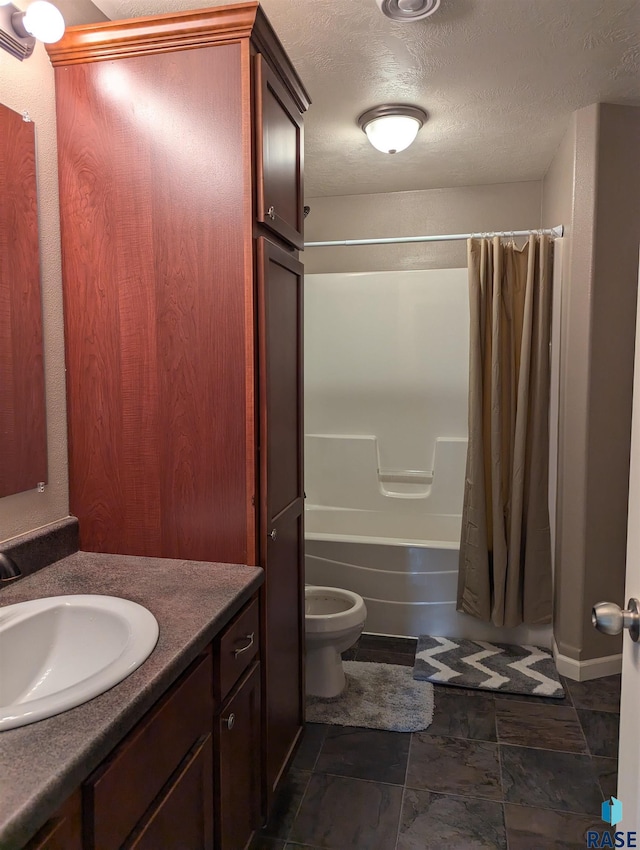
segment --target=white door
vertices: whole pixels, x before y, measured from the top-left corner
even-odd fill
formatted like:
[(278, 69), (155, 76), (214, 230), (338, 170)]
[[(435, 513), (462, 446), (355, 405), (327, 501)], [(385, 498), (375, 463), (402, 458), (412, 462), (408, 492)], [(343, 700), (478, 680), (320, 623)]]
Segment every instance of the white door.
[[(623, 660), (619, 753), (618, 798), (623, 802), (623, 820), (616, 830), (640, 830), (640, 641), (634, 643), (626, 632), (623, 639)], [(632, 597), (640, 599), (640, 284), (636, 333), (635, 368), (631, 452), (626, 585), (625, 603)]]

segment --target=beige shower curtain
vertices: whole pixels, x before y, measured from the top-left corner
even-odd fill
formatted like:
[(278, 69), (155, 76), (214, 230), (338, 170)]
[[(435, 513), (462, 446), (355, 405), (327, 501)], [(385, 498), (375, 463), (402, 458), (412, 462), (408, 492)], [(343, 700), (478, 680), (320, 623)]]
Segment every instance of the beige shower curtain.
[(470, 326), (469, 438), (463, 512), (458, 587), (458, 610), (500, 626), (549, 623), (551, 616), (552, 590), (548, 497), (550, 337), (552, 246), (548, 237), (532, 235), (522, 250), (499, 239), (468, 239)]

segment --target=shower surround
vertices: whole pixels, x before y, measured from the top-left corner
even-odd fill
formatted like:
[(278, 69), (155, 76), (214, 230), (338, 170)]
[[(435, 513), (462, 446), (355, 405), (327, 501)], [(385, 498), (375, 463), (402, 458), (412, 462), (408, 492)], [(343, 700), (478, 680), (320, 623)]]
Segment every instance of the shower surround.
[(500, 629), (455, 611), (460, 531), (467, 447), (468, 323), (467, 269), (307, 275), (305, 279), (305, 523), (307, 583), (343, 587), (364, 597), (368, 612), (366, 632), (405, 636), (425, 634), (550, 646), (550, 628)]

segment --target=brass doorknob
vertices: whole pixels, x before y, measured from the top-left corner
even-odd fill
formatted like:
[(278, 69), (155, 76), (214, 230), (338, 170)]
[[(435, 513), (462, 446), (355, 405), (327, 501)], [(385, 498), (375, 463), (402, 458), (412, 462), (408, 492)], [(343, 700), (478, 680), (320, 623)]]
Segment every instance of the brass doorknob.
[(592, 608), (592, 625), (600, 632), (611, 635), (617, 635), (624, 629), (628, 629), (631, 637), (635, 643), (640, 639), (640, 602), (635, 598), (631, 598), (628, 603), (628, 607), (625, 611), (613, 602), (599, 602)]

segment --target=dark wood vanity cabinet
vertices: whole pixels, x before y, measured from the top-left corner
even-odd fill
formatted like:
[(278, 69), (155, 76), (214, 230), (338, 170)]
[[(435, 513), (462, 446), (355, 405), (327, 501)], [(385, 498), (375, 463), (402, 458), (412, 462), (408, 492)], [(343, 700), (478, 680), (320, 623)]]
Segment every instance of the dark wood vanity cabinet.
[(245, 850), (261, 823), (261, 703), (259, 599), (251, 599), (207, 649), (199, 656), (40, 831), (23, 850)]
[(261, 599), (263, 816), (303, 726), (302, 367), (302, 269), (296, 253), (303, 246), (302, 117), (310, 98), (257, 2), (249, 3), (68, 29), (60, 42), (47, 46), (55, 70), (61, 211), (71, 510), (79, 519), (82, 550), (259, 565), (266, 570)]

